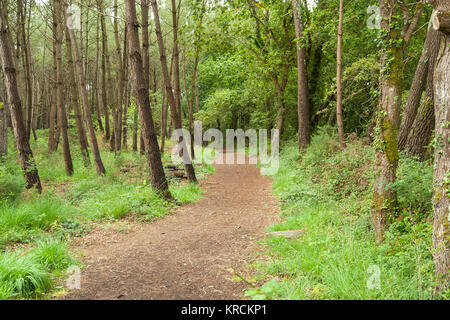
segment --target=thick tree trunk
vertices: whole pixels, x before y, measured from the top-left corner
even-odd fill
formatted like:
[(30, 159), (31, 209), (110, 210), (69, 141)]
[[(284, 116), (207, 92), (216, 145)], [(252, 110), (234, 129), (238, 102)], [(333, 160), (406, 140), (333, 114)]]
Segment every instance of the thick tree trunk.
[(422, 101), (420, 108), (410, 131), (405, 149), (408, 154), (412, 156), (417, 156), (423, 161), (428, 149), (427, 147), (430, 143), (435, 125), (434, 108), (434, 71), (441, 41), (441, 33), (430, 26), (431, 29), (427, 32), (432, 34), (428, 50), (427, 51), (428, 67), (426, 89), (425, 96)]
[(449, 288), (450, 246), (449, 210), (450, 206), (449, 192), (450, 180), (449, 182), (450, 159), (450, 90), (450, 18), (450, 3), (446, 0), (429, 1), (435, 10), (433, 24), (434, 28), (442, 33), (441, 49), (438, 58), (435, 70), (434, 78), (435, 117), (436, 127), (435, 131), (436, 143), (434, 165), (434, 195), (433, 199), (434, 209), (433, 238), (433, 255), (439, 282), (437, 290), (441, 292)]
[(381, 15), (382, 19), (381, 26), (386, 31), (386, 35), (384, 39), (384, 47), (381, 55), (382, 65), (382, 69), (389, 69), (389, 72), (382, 73), (380, 85), (381, 89), (381, 102), (377, 116), (377, 126), (379, 134), (375, 165), (374, 194), (372, 208), (372, 219), (376, 242), (381, 243), (384, 238), (384, 234), (387, 221), (389, 215), (393, 215), (396, 207), (396, 194), (389, 185), (395, 181), (399, 157), (397, 141), (397, 134), (402, 93), (403, 71), (403, 56), (402, 49), (389, 44), (400, 41), (400, 31), (396, 29), (391, 29), (389, 23), (393, 18), (396, 8), (390, 8), (391, 3), (387, 0), (380, 0)]
[[(78, 49), (77, 40), (73, 29), (68, 28), (72, 50), (73, 58), (77, 76), (78, 92), (80, 96), (80, 100), (84, 110), (84, 114), (85, 120), (89, 133), (92, 147), (92, 151), (97, 172), (100, 175), (104, 175), (106, 171), (101, 158), (96, 135), (92, 120), (91, 111), (88, 105), (88, 99), (85, 82), (82, 62), (80, 56)], [(67, 3), (65, 7), (66, 22), (71, 20), (71, 15), (70, 17)]]
[(126, 10), (126, 15), (131, 65), (132, 69), (134, 86), (138, 108), (141, 120), (142, 133), (144, 138), (146, 156), (149, 168), (150, 181), (154, 189), (165, 197), (170, 198), (170, 194), (162, 163), (160, 152), (151, 111), (148, 91), (143, 74), (144, 73), (142, 57), (140, 53), (139, 35), (138, 30), (139, 24), (137, 20), (135, 2), (134, 0), (125, 0)]
[[(160, 57), (164, 82), (166, 86), (166, 97), (168, 100), (171, 111), (171, 115), (173, 124), (175, 129), (182, 129), (181, 116), (178, 112), (176, 99), (173, 92), (169, 74), (168, 70), (165, 49), (162, 34), (160, 23), (159, 14), (157, 5), (156, 0), (151, 0), (152, 7), (154, 15), (155, 30), (156, 32), (158, 45), (160, 53)], [(194, 168), (190, 158), (189, 154), (183, 153), (183, 160), (187, 176), (190, 182), (196, 183), (197, 181)], [(186, 145), (186, 141), (182, 135), (179, 142), (183, 150), (187, 150)]]
[(59, 114), (58, 118), (59, 122), (58, 126), (61, 128), (63, 154), (65, 163), (66, 175), (71, 176), (74, 170), (73, 166), (68, 137), (68, 128), (67, 117), (63, 97), (63, 81), (62, 58), (63, 29), (64, 25), (62, 16), (63, 10), (62, 0), (53, 0), (53, 6), (56, 29), (56, 37), (54, 40), (54, 49), (56, 56), (56, 73), (57, 95), (56, 103)]
[[(297, 55), (298, 83), (298, 146), (300, 151), (310, 144), (310, 113), (311, 106), (309, 98), (307, 73), (306, 56), (306, 48), (301, 46), (299, 42), (296, 43)], [(301, 12), (301, 5), (298, 0), (292, 0), (293, 13), (294, 17), (294, 23), (296, 35), (296, 38), (301, 38), (304, 30), (303, 19)]]
[(339, 13), (338, 39), (337, 48), (337, 105), (336, 109), (337, 125), (338, 129), (339, 139), (341, 150), (345, 149), (346, 147), (345, 139), (344, 134), (343, 115), (342, 90), (342, 46), (343, 26), (344, 4), (344, 0), (340, 0)]
[(23, 122), (22, 107), (19, 95), (16, 76), (16, 71), (11, 53), (10, 45), (6, 25), (7, 16), (4, 15), (3, 8), (4, 3), (0, 3), (0, 17), (1, 21), (0, 40), (0, 54), (4, 76), (5, 85), (7, 94), (8, 104), (9, 105), (14, 136), (21, 166), (27, 182), (27, 188), (36, 187), (40, 193), (42, 190), (41, 183), (30, 145), (26, 135), (26, 129)]
[(414, 122), (417, 116), (417, 113), (425, 86), (427, 77), (429, 75), (430, 65), (433, 55), (435, 58), (439, 49), (440, 39), (439, 33), (432, 28), (430, 21), (426, 39), (422, 53), (418, 63), (403, 114), (399, 130), (398, 145), (400, 150), (404, 150), (406, 146)]

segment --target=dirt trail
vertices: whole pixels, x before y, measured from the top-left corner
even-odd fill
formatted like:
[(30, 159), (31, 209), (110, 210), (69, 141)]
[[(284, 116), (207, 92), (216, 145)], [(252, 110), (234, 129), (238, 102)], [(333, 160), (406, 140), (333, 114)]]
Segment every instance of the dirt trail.
[(238, 270), (252, 259), (259, 248), (253, 242), (263, 236), (265, 228), (275, 220), (278, 203), (271, 193), (271, 179), (260, 175), (260, 170), (253, 165), (216, 165), (216, 173), (206, 180), (200, 182), (201, 187), (206, 191), (201, 200), (177, 209), (174, 214), (154, 223), (146, 224), (139, 224), (139, 228), (127, 234), (111, 233), (98, 238), (94, 241), (82, 238), (77, 248), (82, 253), (85, 266), (82, 270), (81, 289), (71, 291), (63, 298), (68, 299), (242, 299), (244, 292), (248, 287), (243, 281), (237, 282), (231, 281), (232, 276), (227, 269), (231, 267)]

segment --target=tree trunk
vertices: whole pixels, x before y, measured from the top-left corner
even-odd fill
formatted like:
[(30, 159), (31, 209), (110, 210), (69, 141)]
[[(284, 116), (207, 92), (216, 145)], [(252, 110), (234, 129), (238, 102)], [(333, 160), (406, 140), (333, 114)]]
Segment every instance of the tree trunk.
[[(57, 80), (56, 59), (57, 59), (55, 50), (53, 50), (53, 75), (52, 84), (53, 82), (51, 100), (49, 118), (49, 125), (48, 148), (48, 153), (52, 153), (56, 151), (57, 147), (56, 127), (55, 127), (57, 116), (57, 105), (56, 101), (57, 99), (57, 85), (56, 78)], [(52, 25), (53, 39), (56, 39), (56, 25), (54, 22)], [(52, 11), (53, 21), (56, 21), (56, 18), (54, 10)], [(53, 46), (54, 48), (54, 43)]]
[(131, 65), (133, 74), (133, 80), (137, 103), (141, 120), (142, 133), (144, 138), (146, 156), (149, 168), (150, 181), (154, 189), (165, 197), (169, 198), (171, 197), (168, 186), (163, 167), (158, 143), (153, 121), (148, 92), (148, 88), (145, 82), (143, 64), (142, 58), (140, 52), (139, 35), (138, 30), (139, 24), (137, 20), (135, 2), (134, 0), (125, 0), (126, 10), (126, 15)]
[(8, 134), (7, 125), (6, 108), (6, 104), (4, 100), (5, 99), (0, 99), (0, 161), (8, 155)]
[(98, 0), (97, 2), (98, 8), (100, 12), (100, 17), (102, 36), (102, 61), (101, 65), (102, 73), (102, 99), (103, 109), (105, 117), (105, 137), (106, 141), (110, 141), (111, 137), (110, 123), (109, 118), (109, 113), (108, 86), (110, 78), (109, 74), (109, 59), (107, 34), (103, 0)]
[(100, 26), (99, 18), (97, 15), (96, 32), (96, 54), (95, 77), (95, 81), (97, 101), (97, 120), (100, 131), (102, 131), (106, 136), (106, 132), (103, 125), (102, 118), (102, 114), (105, 114), (105, 108), (102, 97), (101, 86), (99, 83), (100, 81), (100, 76), (99, 78), (100, 71), (99, 67), (100, 63), (100, 39), (99, 34), (100, 34), (99, 30)]
[[(118, 64), (117, 73), (118, 77), (116, 91), (117, 95), (115, 113), (115, 123), (114, 127), (115, 137), (115, 151), (121, 151), (122, 126), (122, 107), (124, 99), (124, 93), (125, 89), (123, 80), (125, 76), (124, 73), (124, 62), (122, 56), (119, 38), (118, 27), (118, 18), (117, 20), (118, 13), (118, 9), (117, 0), (114, 0), (114, 35), (116, 47), (117, 59)], [(126, 48), (123, 49), (126, 50)]]
[(381, 102), (377, 116), (377, 127), (379, 134), (375, 165), (374, 194), (372, 208), (372, 221), (375, 235), (375, 239), (378, 244), (382, 242), (384, 238), (384, 234), (388, 215), (393, 215), (396, 207), (396, 194), (389, 185), (395, 181), (399, 157), (397, 141), (397, 135), (399, 116), (401, 105), (403, 74), (403, 56), (402, 49), (390, 44), (400, 41), (401, 37), (398, 29), (391, 28), (389, 22), (395, 21), (399, 24), (399, 21), (393, 17), (397, 5), (395, 0), (394, 8), (390, 8), (391, 2), (387, 0), (380, 0), (381, 16), (382, 17), (381, 26), (386, 32), (384, 39), (384, 47), (381, 54), (382, 70), (389, 70), (382, 73), (380, 82), (381, 92)]
[(427, 32), (432, 34), (432, 39), (427, 51), (428, 67), (426, 89), (425, 96), (422, 101), (420, 108), (410, 131), (405, 149), (406, 152), (411, 156), (418, 156), (423, 161), (427, 152), (427, 147), (430, 143), (435, 125), (434, 106), (434, 71), (441, 41), (441, 33), (433, 29), (430, 21), (430, 30)]
[(450, 21), (448, 18), (450, 15), (450, 3), (446, 0), (436, 0), (429, 2), (436, 11), (433, 15), (433, 24), (434, 28), (442, 33), (442, 37), (441, 48), (436, 65), (434, 77), (435, 119), (436, 127), (435, 131), (436, 143), (434, 162), (434, 193), (433, 202), (434, 208), (433, 239), (433, 255), (439, 282), (437, 289), (439, 293), (449, 289), (450, 247), (449, 210), (450, 206), (449, 192), (450, 146), (450, 47)]
[(73, 166), (68, 137), (68, 128), (67, 117), (63, 97), (63, 81), (62, 58), (63, 29), (64, 25), (62, 17), (63, 11), (62, 0), (53, 0), (53, 6), (56, 29), (56, 36), (54, 40), (54, 49), (56, 56), (56, 74), (57, 94), (56, 103), (59, 114), (58, 118), (59, 122), (58, 126), (61, 128), (62, 140), (63, 154), (65, 163), (66, 175), (71, 176), (74, 170)]
[(414, 122), (417, 116), (417, 112), (419, 107), (426, 81), (430, 68), (430, 62), (432, 62), (432, 57), (436, 55), (439, 49), (440, 41), (440, 34), (432, 28), (430, 21), (426, 39), (422, 53), (418, 63), (403, 114), (399, 130), (398, 145), (400, 150), (404, 150), (406, 146)]
[(26, 36), (25, 19), (27, 14), (27, 10), (23, 5), (23, 0), (17, 0), (17, 6), (19, 21), (19, 33), (20, 41), (23, 47), (22, 49), (24, 73), (25, 77), (26, 89), (26, 114), (25, 118), (26, 122), (25, 126), (28, 139), (30, 138), (31, 131), (32, 109), (32, 96), (33, 98), (32, 86), (31, 63), (30, 58), (29, 42)]
[(42, 190), (41, 183), (30, 145), (26, 135), (26, 129), (23, 122), (22, 107), (19, 95), (16, 76), (16, 71), (11, 53), (10, 45), (6, 25), (7, 16), (3, 14), (3, 1), (0, 5), (0, 17), (1, 21), (0, 40), (0, 53), (8, 102), (14, 135), (15, 140), (21, 166), (27, 182), (27, 188), (36, 187), (40, 193)]
[(344, 4), (344, 0), (340, 0), (339, 13), (338, 41), (337, 46), (337, 105), (336, 109), (337, 125), (338, 129), (339, 139), (341, 150), (345, 149), (346, 147), (345, 139), (344, 134), (343, 115), (342, 96), (342, 46), (343, 26)]
[[(310, 144), (310, 113), (311, 105), (309, 99), (306, 58), (306, 48), (301, 46), (300, 42), (297, 41), (296, 45), (297, 57), (298, 81), (298, 146), (300, 151)], [(303, 20), (301, 12), (301, 5), (298, 0), (292, 0), (293, 13), (294, 17), (294, 23), (297, 40), (302, 37), (304, 29)]]
[[(99, 149), (96, 135), (92, 120), (91, 111), (88, 105), (88, 98), (86, 88), (85, 80), (83, 74), (83, 66), (78, 49), (77, 40), (73, 29), (68, 28), (72, 50), (73, 58), (77, 76), (78, 92), (80, 96), (80, 100), (84, 110), (84, 115), (86, 124), (89, 132), (92, 148), (93, 155), (96, 168), (98, 175), (104, 175), (106, 171), (102, 162)], [(72, 19), (68, 11), (68, 6), (69, 5), (65, 4), (66, 23)]]
[[(156, 0), (151, 0), (152, 7), (154, 15), (155, 30), (156, 32), (158, 45), (160, 53), (160, 57), (164, 82), (166, 86), (166, 97), (168, 101), (171, 111), (171, 115), (173, 124), (175, 129), (182, 129), (181, 116), (178, 112), (177, 104), (172, 88), (169, 74), (168, 70), (165, 49), (162, 34), (160, 23), (159, 14), (157, 5)], [(196, 183), (197, 181), (194, 168), (188, 153), (183, 153), (183, 160), (185, 168), (188, 178), (190, 182)], [(186, 141), (182, 135), (179, 142), (183, 150), (187, 150), (186, 145)], [(176, 29), (174, 27), (174, 32)]]
[(70, 90), (71, 102), (74, 112), (80, 146), (84, 164), (87, 168), (90, 164), (88, 142), (86, 133), (83, 122), (83, 118), (82, 113), (78, 104), (78, 94), (76, 80), (74, 70), (72, 50), (70, 42), (70, 36), (68, 32), (67, 28), (65, 28), (66, 42), (66, 53), (68, 65), (68, 69), (70, 84)]

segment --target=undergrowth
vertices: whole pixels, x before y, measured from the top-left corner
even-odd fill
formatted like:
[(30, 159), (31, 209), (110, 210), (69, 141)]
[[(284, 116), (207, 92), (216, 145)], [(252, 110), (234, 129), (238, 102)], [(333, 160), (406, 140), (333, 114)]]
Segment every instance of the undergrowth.
[(255, 281), (266, 281), (261, 287), (248, 290), (246, 295), (255, 299), (434, 299), (445, 298), (447, 294), (438, 297), (434, 291), (435, 282), (434, 267), (431, 253), (432, 245), (431, 206), (432, 168), (427, 164), (404, 156), (400, 161), (397, 181), (394, 186), (398, 195), (400, 212), (391, 219), (384, 243), (376, 247), (371, 225), (370, 212), (373, 177), (374, 150), (358, 141), (350, 142), (344, 152), (340, 152), (337, 137), (325, 128), (313, 137), (311, 145), (303, 155), (299, 155), (296, 144), (290, 144), (283, 148), (280, 161), (280, 169), (274, 177), (274, 192), (281, 201), (283, 222), (271, 226), (268, 231), (302, 229), (306, 231), (300, 239), (270, 238), (265, 240), (269, 262), (257, 262)]

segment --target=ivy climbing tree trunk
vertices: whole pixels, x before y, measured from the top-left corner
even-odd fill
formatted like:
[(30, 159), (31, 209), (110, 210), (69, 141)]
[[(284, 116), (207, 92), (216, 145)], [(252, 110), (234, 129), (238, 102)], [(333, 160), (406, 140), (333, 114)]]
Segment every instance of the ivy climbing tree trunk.
[[(418, 4), (411, 22), (407, 13), (409, 9), (404, 7), (404, 3), (396, 0), (380, 0), (382, 39), (381, 64), (380, 89), (381, 93), (380, 102), (377, 113), (377, 138), (375, 142), (377, 147), (375, 165), (374, 193), (371, 214), (376, 243), (382, 243), (388, 218), (394, 215), (396, 209), (397, 197), (391, 186), (395, 181), (399, 157), (397, 140), (403, 83), (403, 53), (417, 25), (420, 16), (423, 10), (424, 2)], [(403, 24), (400, 20), (403, 15)]]
[(0, 17), (1, 21), (0, 38), (0, 57), (1, 59), (7, 96), (8, 104), (10, 111), (12, 126), (20, 163), (29, 189), (35, 187), (40, 193), (42, 190), (40, 179), (31, 148), (27, 137), (26, 130), (23, 119), (22, 106), (17, 85), (16, 72), (12, 56), (7, 29), (6, 16), (3, 10), (4, 2), (0, 2)]
[(434, 76), (435, 120), (435, 136), (436, 142), (434, 162), (434, 190), (433, 203), (434, 207), (433, 238), (433, 255), (439, 282), (437, 288), (440, 293), (449, 288), (450, 248), (450, 238), (449, 217), (450, 201), (449, 196), (450, 176), (449, 172), (450, 166), (450, 56), (450, 3), (446, 0), (429, 1), (435, 10), (433, 17), (433, 27), (442, 33), (441, 47), (436, 66)]

